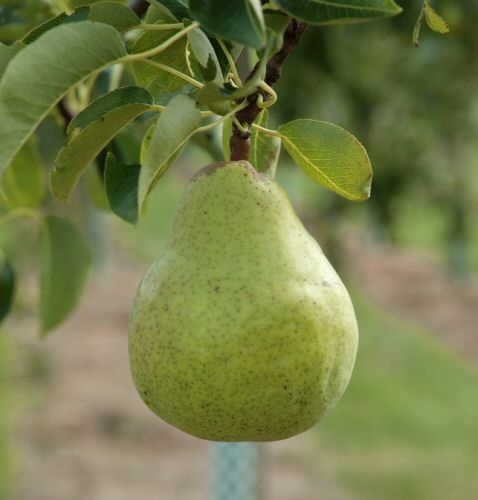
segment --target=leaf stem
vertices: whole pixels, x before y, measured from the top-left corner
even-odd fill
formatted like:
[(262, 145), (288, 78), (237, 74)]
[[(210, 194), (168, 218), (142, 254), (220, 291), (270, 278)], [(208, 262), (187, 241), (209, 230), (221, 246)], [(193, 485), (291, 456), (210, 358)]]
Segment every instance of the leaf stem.
[(199, 132), (203, 132), (211, 129), (222, 123), (231, 117), (232, 117), (239, 111), (248, 105), (247, 101), (244, 101), (229, 112), (221, 117), (221, 118), (211, 123), (198, 128), (195, 132), (195, 133)]
[(142, 23), (127, 29), (129, 30), (127, 31), (136, 30), (160, 31), (167, 30), (180, 30), (185, 26), (181, 23), (163, 24), (150, 24)]
[(42, 219), (42, 215), (37, 211), (33, 209), (25, 207), (20, 207), (22, 208), (17, 208), (3, 215), (0, 219), (0, 225), (5, 225), (13, 221), (18, 218), (23, 217), (29, 218), (33, 219), (38, 222)]
[(199, 22), (192, 22), (189, 26), (185, 27), (177, 33), (169, 38), (161, 44), (149, 50), (137, 53), (129, 54), (116, 62), (123, 63), (127, 63), (135, 61), (142, 60), (155, 56), (159, 54), (168, 48), (184, 36), (189, 32), (199, 27)]
[(217, 40), (221, 48), (225, 55), (230, 67), (230, 69), (234, 83), (239, 87), (243, 86), (242, 85), (242, 82), (238, 72), (237, 69), (235, 62), (232, 57), (224, 42), (221, 38), (217, 38)]
[(252, 127), (258, 130), (266, 135), (273, 137), (279, 137), (277, 138), (283, 139), (284, 136), (277, 131), (263, 127), (253, 122)]
[(143, 62), (154, 66), (164, 71), (174, 75), (186, 81), (198, 89), (202, 89), (205, 85), (200, 82), (186, 74), (179, 71), (167, 65), (154, 61), (145, 59)]

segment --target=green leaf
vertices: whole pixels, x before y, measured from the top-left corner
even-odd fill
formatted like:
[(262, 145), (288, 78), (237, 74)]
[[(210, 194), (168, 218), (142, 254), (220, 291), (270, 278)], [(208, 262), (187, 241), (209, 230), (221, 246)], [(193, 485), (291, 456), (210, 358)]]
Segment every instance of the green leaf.
[(20, 41), (16, 41), (13, 45), (5, 45), (0, 42), (0, 79), (3, 78), (3, 74), (8, 64), (14, 57), (19, 51), (25, 47), (24, 43)]
[(165, 7), (174, 15), (177, 20), (181, 20), (185, 18), (190, 18), (190, 11), (189, 13), (187, 2), (179, 0), (161, 0), (161, 2), (154, 1), (152, 3), (155, 5), (160, 4)]
[(201, 121), (201, 114), (193, 100), (182, 94), (172, 99), (165, 110), (161, 115), (155, 127), (148, 149), (144, 155), (144, 160), (139, 177), (138, 200), (139, 213), (141, 212), (146, 196), (157, 181), (165, 172), (178, 156), (189, 139), (199, 128)]
[(68, 127), (68, 135), (76, 128), (85, 128), (93, 122), (98, 120), (117, 108), (133, 104), (144, 104), (150, 106), (154, 104), (153, 98), (147, 90), (141, 87), (135, 86), (126, 86), (114, 90), (98, 98), (73, 118)]
[[(252, 128), (251, 139), (250, 162), (258, 171), (266, 173), (272, 177), (274, 177), (280, 152), (281, 144), (281, 138), (267, 135), (256, 128)], [(268, 112), (265, 108), (254, 122), (263, 127), (267, 127), (268, 117)]]
[(113, 155), (108, 153), (106, 161), (106, 166), (104, 178), (106, 192), (109, 204), (113, 212), (125, 221), (135, 225), (138, 218), (138, 183), (140, 168), (140, 164), (126, 165), (118, 163)]
[(449, 32), (449, 28), (446, 22), (434, 9), (431, 5), (428, 0), (424, 0), (419, 16), (415, 24), (412, 37), (414, 45), (419, 48), (419, 39), (422, 22), (424, 17), (429, 28), (438, 33), (445, 34)]
[(246, 81), (242, 87), (236, 89), (229, 84), (219, 84), (216, 82), (209, 82), (200, 90), (194, 93), (198, 103), (208, 105), (211, 110), (219, 114), (225, 114), (229, 111), (229, 107), (221, 107), (219, 103), (229, 101), (236, 101), (249, 95), (255, 91), (260, 82), (264, 80), (266, 72), (266, 66), (269, 59), (278, 49), (282, 45), (281, 40), (282, 37), (278, 34), (268, 30), (268, 36), (267, 43), (262, 52), (262, 55), (256, 68), (252, 76)]
[(430, 29), (436, 32), (443, 34), (447, 33), (450, 31), (447, 23), (436, 11), (431, 5), (429, 1), (425, 0), (424, 3), (424, 9), (425, 19)]
[[(178, 91), (184, 87), (187, 83), (182, 78), (151, 64), (141, 61), (135, 61), (132, 66), (138, 84), (147, 89), (154, 97), (156, 104), (166, 104), (171, 98), (171, 94)], [(177, 41), (158, 55), (150, 58), (152, 61), (160, 63), (173, 69), (191, 76), (187, 58), (187, 37), (183, 37)], [(149, 31), (140, 36), (135, 43), (133, 48), (134, 52), (142, 52), (153, 48), (169, 39), (178, 30), (166, 30), (162, 31)]]
[(203, 27), (220, 37), (237, 42), (258, 49), (264, 46), (266, 41), (265, 30), (265, 25), (260, 0), (238, 0), (226, 2), (222, 0), (190, 0), (189, 4), (191, 13), (194, 19), (200, 22)]
[(57, 167), (50, 173), (50, 183), (53, 194), (62, 201), (67, 201), (79, 179), (101, 151), (126, 125), (151, 108), (148, 104), (139, 104), (127, 104), (117, 108), (92, 123), (75, 135), (65, 147), (61, 149), (56, 159)]
[(287, 151), (297, 163), (311, 179), (344, 197), (353, 201), (362, 201), (369, 198), (372, 175), (372, 169), (366, 150), (354, 136), (342, 128), (330, 123), (306, 119), (299, 119), (282, 125), (278, 131)]
[(23, 41), (26, 45), (32, 43), (45, 33), (54, 28), (63, 24), (79, 22), (88, 20), (88, 17), (90, 13), (90, 6), (81, 6), (69, 15), (62, 13), (46, 21), (33, 29), (23, 37)]
[(230, 140), (232, 135), (233, 125), (233, 121), (232, 117), (223, 122), (222, 133), (222, 143), (225, 160), (230, 160)]
[(0, 83), (0, 174), (5, 169), (22, 146), (40, 123), (62, 97), (74, 86), (91, 74), (126, 56), (124, 45), (121, 37), (115, 29), (105, 24), (83, 21), (59, 26), (49, 31), (19, 52), (8, 65)]
[(9, 312), (11, 308), (13, 301), (15, 286), (15, 273), (11, 263), (6, 259), (4, 258), (0, 260), (0, 322), (2, 322)]
[(121, 32), (125, 31), (141, 23), (141, 21), (137, 15), (128, 7), (117, 2), (109, 1), (104, 1), (90, 5), (90, 11), (89, 20), (109, 24)]
[(392, 0), (287, 0), (275, 0), (275, 3), (283, 10), (292, 16), (298, 18), (311, 24), (337, 24), (366, 21), (374, 19), (389, 17), (400, 13), (403, 10)]
[(41, 298), (40, 315), (42, 336), (59, 325), (74, 309), (78, 303), (86, 282), (89, 267), (91, 262), (90, 252), (82, 234), (76, 226), (67, 220), (54, 216), (46, 216), (42, 225), (42, 243), (43, 247), (42, 260), (42, 268), (40, 284)]
[(87, 20), (104, 23), (110, 25), (121, 32), (133, 27), (141, 22), (138, 16), (128, 7), (117, 2), (105, 1), (90, 5), (80, 6), (71, 14), (62, 13), (50, 19), (31, 30), (23, 39), (24, 44), (30, 44), (48, 31), (58, 26), (69, 23), (74, 23)]
[(7, 206), (13, 209), (21, 207), (37, 207), (41, 202), (45, 194), (46, 188), (46, 181), (42, 163), (36, 142), (31, 139), (23, 147), (18, 153), (9, 167), (4, 173), (3, 184), (3, 193), (5, 197)]
[(204, 77), (206, 81), (214, 81), (218, 83), (222, 83), (223, 77), (219, 62), (215, 51), (210, 41), (203, 31), (198, 28), (188, 32), (188, 40), (191, 50), (200, 66)]

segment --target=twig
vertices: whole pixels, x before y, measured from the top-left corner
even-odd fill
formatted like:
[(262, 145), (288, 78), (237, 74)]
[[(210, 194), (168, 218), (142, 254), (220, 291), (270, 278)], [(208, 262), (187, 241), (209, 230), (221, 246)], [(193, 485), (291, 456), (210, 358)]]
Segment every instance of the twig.
[(131, 8), (138, 16), (138, 17), (142, 18), (146, 12), (149, 6), (149, 3), (144, 0), (136, 0), (132, 2)]
[(65, 121), (64, 126), (65, 132), (68, 127), (73, 118), (74, 118), (75, 114), (69, 107), (66, 98), (63, 98), (62, 100), (58, 102), (57, 107), (58, 111)]
[[(235, 116), (239, 123), (246, 126), (247, 131), (242, 131), (234, 124), (230, 142), (231, 160), (248, 160), (250, 149), (250, 128), (262, 109), (257, 104), (258, 95), (262, 95), (265, 102), (269, 97), (268, 91), (259, 87), (256, 91), (247, 97), (248, 106), (238, 112)], [(281, 76), (285, 61), (295, 48), (307, 27), (307, 23), (293, 19), (289, 24), (284, 34), (284, 40), (282, 48), (268, 61), (266, 68), (265, 83), (271, 87), (278, 81)], [(249, 75), (248, 79), (252, 77), (257, 69), (257, 64)]]

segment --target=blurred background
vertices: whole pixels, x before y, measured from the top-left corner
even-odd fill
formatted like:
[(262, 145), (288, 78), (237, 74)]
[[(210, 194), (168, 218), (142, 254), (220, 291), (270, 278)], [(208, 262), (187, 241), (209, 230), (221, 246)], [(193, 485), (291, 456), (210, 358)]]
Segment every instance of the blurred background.
[[(412, 31), (421, 3), (400, 1), (405, 13), (388, 21), (341, 27), (310, 28), (296, 52), (291, 56), (277, 90), (279, 101), (271, 113), (274, 124), (305, 117), (334, 122), (355, 134), (366, 147), (375, 170), (371, 199), (361, 205), (348, 202), (314, 184), (283, 153), (277, 175), (309, 231), (316, 237), (351, 291), (362, 336), (354, 376), (339, 406), (313, 429), (295, 438), (260, 446), (260, 491), (262, 500), (363, 500), (469, 500), (477, 498), (478, 486), (478, 149), (478, 3), (444, 0), (433, 2), (449, 24), (452, 32), (444, 37), (422, 28), (420, 49), (412, 45)], [(92, 168), (83, 192), (97, 208), (85, 210), (81, 197), (67, 209), (75, 219), (81, 219), (94, 242), (96, 262), (85, 297), (74, 317), (43, 341), (38, 339), (36, 282), (39, 244), (32, 222), (0, 226), (0, 242), (22, 273), (16, 296), (14, 313), (2, 326), (0, 336), (0, 500), (129, 500), (138, 496), (145, 500), (214, 499), (214, 449), (211, 444), (188, 436), (155, 418), (139, 400), (129, 374), (126, 335), (130, 303), (143, 272), (164, 247), (179, 198), (190, 176), (211, 159), (198, 145), (192, 144), (156, 187), (139, 227), (133, 228), (100, 208), (105, 204), (95, 172)], [(41, 9), (26, 1), (17, 24), (0, 15), (0, 40), (8, 44), (41, 20)], [(44, 123), (39, 131), (41, 155), (51, 159), (62, 140), (61, 130), (52, 118)], [(131, 127), (122, 132), (123, 156), (136, 160), (143, 131)]]

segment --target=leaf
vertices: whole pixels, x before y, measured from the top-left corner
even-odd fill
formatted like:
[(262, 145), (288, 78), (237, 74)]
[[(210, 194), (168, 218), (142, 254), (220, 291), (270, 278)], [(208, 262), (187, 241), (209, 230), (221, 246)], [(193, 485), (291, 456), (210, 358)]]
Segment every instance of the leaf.
[(83, 21), (59, 26), (51, 30), (19, 52), (8, 65), (0, 84), (0, 174), (8, 165), (12, 159), (43, 119), (63, 96), (75, 85), (91, 74), (127, 55), (120, 35), (115, 29), (105, 24)]
[(3, 74), (8, 64), (19, 51), (25, 47), (24, 43), (20, 41), (16, 41), (13, 45), (5, 45), (0, 42), (0, 79), (3, 78)]
[(72, 138), (66, 146), (61, 149), (56, 159), (57, 167), (50, 173), (50, 183), (53, 194), (59, 199), (64, 201), (68, 199), (81, 176), (105, 146), (129, 123), (140, 115), (149, 110), (150, 106), (146, 104), (127, 104), (111, 111), (103, 117), (93, 122)]
[(333, 124), (325, 122), (306, 119), (300, 119), (283, 124), (278, 131), (287, 151), (297, 163), (311, 179), (344, 197), (353, 201), (361, 201), (367, 199), (370, 195), (370, 188), (372, 176), (372, 168), (366, 150), (362, 145), (352, 134)]
[(108, 153), (106, 161), (106, 166), (104, 178), (106, 192), (109, 204), (113, 212), (125, 221), (135, 225), (138, 218), (138, 183), (140, 168), (140, 164), (126, 165), (118, 163), (114, 155)]
[(188, 40), (191, 50), (200, 66), (204, 77), (206, 81), (214, 81), (218, 83), (222, 83), (223, 77), (219, 62), (215, 51), (210, 41), (203, 31), (198, 28), (188, 32)]
[[(167, 104), (171, 98), (171, 94), (178, 91), (184, 87), (187, 83), (183, 79), (151, 64), (141, 61), (135, 61), (132, 65), (138, 84), (147, 89), (154, 97), (156, 104)], [(186, 56), (187, 44), (187, 38), (183, 37), (177, 41), (158, 55), (149, 59), (153, 61), (157, 62), (183, 73), (190, 75), (188, 61)], [(146, 32), (138, 38), (133, 47), (134, 52), (142, 52), (153, 48), (169, 39), (178, 30), (166, 30), (162, 31), (152, 31)]]
[[(274, 177), (280, 152), (281, 144), (281, 140), (279, 137), (271, 136), (265, 134), (256, 128), (253, 127), (251, 137), (250, 162), (258, 171), (266, 173), (272, 177)], [(259, 115), (255, 123), (263, 127), (267, 127), (268, 117), (268, 112), (265, 108)]]
[(266, 72), (266, 66), (269, 59), (278, 49), (278, 43), (281, 47), (281, 36), (268, 29), (268, 36), (267, 43), (262, 52), (261, 57), (251, 77), (246, 81), (242, 87), (236, 88), (227, 83), (225, 84), (219, 84), (215, 82), (208, 82), (201, 90), (194, 92), (198, 103), (208, 105), (210, 109), (218, 114), (226, 114), (229, 110), (228, 106), (221, 108), (218, 103), (229, 101), (236, 101), (249, 95), (255, 91), (260, 82), (264, 80)]
[(6, 203), (9, 208), (29, 207), (32, 208), (37, 207), (41, 202), (45, 194), (46, 188), (46, 181), (43, 168), (36, 141), (29, 140), (18, 153), (9, 167), (4, 173), (3, 184), (3, 192), (6, 199)]
[(91, 261), (90, 251), (83, 236), (77, 226), (65, 219), (55, 216), (46, 216), (43, 221), (42, 228), (42, 242), (43, 246), (42, 261), (42, 269), (40, 283), (41, 298), (40, 315), (42, 336), (57, 326), (73, 311), (77, 304), (85, 285)]
[(121, 32), (125, 31), (141, 23), (140, 18), (128, 7), (117, 2), (109, 1), (102, 1), (94, 4), (90, 6), (90, 14), (88, 18), (89, 20), (109, 24)]
[(430, 29), (436, 32), (443, 34), (447, 33), (450, 31), (447, 23), (436, 11), (431, 5), (429, 1), (425, 0), (423, 8), (426, 22)]
[(144, 156), (144, 160), (139, 177), (138, 200), (139, 212), (141, 212), (146, 196), (157, 181), (165, 172), (178, 156), (189, 139), (199, 128), (201, 121), (201, 113), (196, 107), (195, 102), (187, 96), (180, 95), (173, 98), (159, 118), (154, 130), (149, 146)]
[(23, 41), (26, 45), (32, 43), (45, 33), (54, 28), (63, 24), (80, 22), (79, 21), (87, 21), (90, 13), (90, 6), (81, 6), (71, 14), (62, 13), (52, 18), (37, 26), (24, 36)]
[(222, 143), (225, 160), (230, 160), (230, 140), (232, 135), (233, 125), (233, 118), (229, 118), (223, 122), (222, 133)]
[(298, 18), (311, 24), (337, 24), (358, 22), (388, 17), (398, 14), (403, 10), (392, 0), (363, 0), (359, 1), (355, 0), (275, 0), (275, 3), (284, 11), (294, 17)]
[(260, 0), (238, 0), (226, 2), (222, 0), (190, 0), (189, 5), (191, 13), (194, 19), (200, 22), (203, 27), (220, 37), (237, 42), (258, 49), (264, 46), (266, 41), (265, 30), (265, 25)]
[(62, 13), (50, 19), (31, 30), (23, 39), (24, 44), (30, 44), (48, 31), (58, 26), (69, 23), (74, 23), (87, 20), (104, 23), (110, 25), (121, 32), (126, 30), (136, 25), (140, 24), (141, 20), (130, 8), (117, 2), (105, 1), (90, 5), (80, 6), (71, 14)]
[(425, 18), (426, 22), (430, 29), (441, 34), (445, 34), (449, 32), (449, 28), (446, 22), (434, 9), (431, 5), (428, 0), (424, 0), (419, 16), (415, 24), (413, 31), (412, 39), (415, 46), (419, 48), (419, 37), (423, 18)]
[[(187, 2), (179, 0), (161, 0), (160, 4), (165, 7), (174, 15), (177, 20), (181, 20), (185, 18), (190, 18), (190, 11), (189, 13)], [(160, 3), (155, 0), (152, 2), (155, 6)]]
[(103, 117), (115, 109), (121, 107), (131, 104), (144, 104), (150, 106), (154, 104), (153, 98), (147, 90), (141, 87), (135, 86), (126, 86), (114, 90), (98, 98), (73, 118), (68, 127), (68, 135), (76, 128), (84, 128), (93, 122)]
[(2, 259), (0, 262), (0, 322), (2, 322), (9, 312), (12, 306), (15, 288), (15, 273), (10, 261), (6, 259)]

